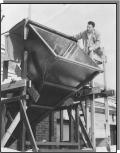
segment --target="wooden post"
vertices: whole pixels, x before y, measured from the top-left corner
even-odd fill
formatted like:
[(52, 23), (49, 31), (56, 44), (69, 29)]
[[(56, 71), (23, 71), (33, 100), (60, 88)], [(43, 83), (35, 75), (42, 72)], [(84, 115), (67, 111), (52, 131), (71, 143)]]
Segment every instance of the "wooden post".
[(60, 110), (60, 141), (63, 141), (63, 110)]
[[(24, 51), (23, 59), (22, 62), (23, 62), (22, 65), (22, 75), (21, 73), (22, 78), (26, 80), (26, 84), (23, 90), (22, 95), (27, 95), (27, 83), (28, 79), (27, 78), (27, 74), (28, 60), (28, 52), (26, 51)], [(22, 118), (23, 117), (22, 114), (23, 110), (22, 112), (22, 107), (20, 107), (21, 119), (22, 124), (21, 127), (20, 138), (19, 147), (21, 151), (25, 151), (25, 147), (26, 135), (26, 129), (23, 121)], [(27, 29), (26, 24), (25, 22), (24, 29), (24, 42), (27, 38), (28, 34), (28, 27)], [(26, 111), (26, 107), (27, 103), (26, 104), (26, 99), (25, 99), (21, 102), (23, 102), (23, 106), (25, 111)], [(27, 23), (27, 20), (26, 21)]]
[(92, 95), (91, 104), (91, 138), (94, 151), (96, 148), (95, 134), (95, 108), (94, 101), (95, 103), (94, 98), (94, 94)]
[[(106, 124), (105, 129), (106, 127), (105, 131), (106, 129), (106, 143), (108, 149), (108, 146), (110, 150), (111, 139), (110, 141), (110, 132), (109, 119), (109, 108), (107, 96), (104, 97), (105, 109), (105, 120)], [(104, 88), (105, 92), (107, 89), (106, 76), (106, 57), (104, 54), (103, 60), (103, 64), (104, 74), (103, 73), (104, 77), (103, 75), (104, 79)]]
[(75, 109), (75, 113), (76, 125), (76, 137), (78, 144), (78, 149), (82, 148), (81, 147), (80, 138), (80, 134), (81, 130), (80, 132), (79, 118), (79, 105), (77, 105)]
[(73, 142), (73, 134), (74, 136), (73, 131), (74, 133), (73, 129), (73, 125), (72, 120), (73, 122), (72, 118), (71, 113), (72, 115), (72, 109), (70, 107), (68, 111), (69, 113), (68, 112), (69, 120), (69, 141), (72, 142)]
[[(25, 147), (26, 135), (26, 129), (22, 119), (23, 115), (22, 117), (22, 110), (20, 110), (21, 114), (21, 120), (22, 124), (20, 130), (21, 130), (20, 134), (21, 132), (20, 136), (20, 140), (19, 144), (20, 146), (19, 147), (21, 151), (25, 151)], [(22, 95), (27, 95), (27, 63), (28, 57), (28, 53), (26, 50), (24, 53), (24, 57), (23, 61), (24, 59), (23, 64), (24, 64), (23, 67), (23, 73), (22, 71), (23, 75), (22, 73), (23, 79), (25, 79), (26, 80), (26, 84), (23, 90)], [(26, 111), (26, 100), (24, 100), (23, 103), (23, 105)], [(20, 108), (22, 109), (21, 106)]]
[(52, 141), (52, 136), (54, 136), (54, 112), (51, 112), (49, 116), (49, 141)]
[(89, 133), (90, 122), (89, 119), (89, 109), (88, 104), (89, 106), (90, 100), (87, 98), (89, 97), (86, 97), (85, 102), (85, 111), (86, 121), (86, 125), (87, 133)]

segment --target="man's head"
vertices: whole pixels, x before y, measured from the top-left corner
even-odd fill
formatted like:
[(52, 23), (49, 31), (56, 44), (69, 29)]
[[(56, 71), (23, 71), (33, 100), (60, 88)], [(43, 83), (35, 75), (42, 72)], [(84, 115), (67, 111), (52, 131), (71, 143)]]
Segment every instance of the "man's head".
[(92, 21), (89, 21), (87, 25), (87, 30), (89, 33), (93, 32), (95, 25), (96, 24)]

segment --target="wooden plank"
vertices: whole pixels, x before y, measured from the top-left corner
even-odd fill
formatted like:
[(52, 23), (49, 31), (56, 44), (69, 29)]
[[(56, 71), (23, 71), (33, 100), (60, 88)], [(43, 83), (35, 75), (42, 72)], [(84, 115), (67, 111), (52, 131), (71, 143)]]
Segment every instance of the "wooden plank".
[(20, 88), (26, 86), (26, 80), (25, 79), (21, 79), (23, 80), (15, 81), (10, 83), (2, 84), (1, 87), (1, 92), (7, 91), (8, 92), (10, 90), (16, 89), (15, 90), (18, 88)]

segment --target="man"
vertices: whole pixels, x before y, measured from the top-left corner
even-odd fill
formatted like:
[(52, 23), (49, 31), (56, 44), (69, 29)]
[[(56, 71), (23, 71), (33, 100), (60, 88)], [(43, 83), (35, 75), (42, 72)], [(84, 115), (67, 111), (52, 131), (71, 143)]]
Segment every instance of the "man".
[(84, 50), (89, 56), (92, 51), (96, 53), (98, 56), (102, 56), (103, 53), (102, 52), (100, 46), (100, 37), (99, 33), (95, 30), (95, 23), (93, 21), (89, 21), (87, 25), (87, 30), (84, 31), (79, 33), (80, 34), (75, 35), (74, 38), (78, 41), (80, 39), (84, 40), (83, 41)]

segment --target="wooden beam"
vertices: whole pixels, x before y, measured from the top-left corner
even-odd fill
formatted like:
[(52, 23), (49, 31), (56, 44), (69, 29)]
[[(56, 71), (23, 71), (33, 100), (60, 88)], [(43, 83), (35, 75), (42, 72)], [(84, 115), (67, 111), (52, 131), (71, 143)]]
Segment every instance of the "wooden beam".
[(43, 109), (54, 110), (54, 108), (49, 106), (37, 105), (33, 105), (33, 103), (30, 107), (36, 108), (39, 109)]
[(65, 90), (72, 91), (76, 92), (76, 89), (71, 87), (67, 87), (67, 86), (53, 83), (49, 82), (44, 82), (44, 85), (48, 85), (56, 88), (60, 88)]
[(75, 106), (79, 104), (77, 103), (73, 103), (73, 104), (61, 106), (60, 107), (56, 107), (53, 109), (58, 110), (65, 110), (70, 108), (71, 109), (75, 107)]

